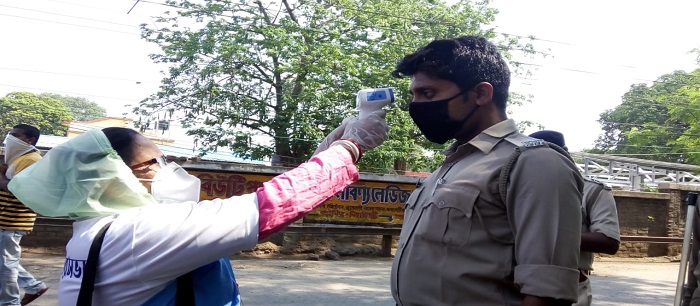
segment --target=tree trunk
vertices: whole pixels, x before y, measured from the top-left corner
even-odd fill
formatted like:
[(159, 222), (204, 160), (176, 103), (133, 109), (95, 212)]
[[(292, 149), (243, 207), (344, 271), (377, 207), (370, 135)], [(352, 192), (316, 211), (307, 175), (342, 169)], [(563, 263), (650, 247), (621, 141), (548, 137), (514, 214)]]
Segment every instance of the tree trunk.
[(406, 170), (406, 164), (407, 166), (406, 160), (402, 159), (395, 159), (394, 162), (394, 169), (398, 175), (404, 175)]

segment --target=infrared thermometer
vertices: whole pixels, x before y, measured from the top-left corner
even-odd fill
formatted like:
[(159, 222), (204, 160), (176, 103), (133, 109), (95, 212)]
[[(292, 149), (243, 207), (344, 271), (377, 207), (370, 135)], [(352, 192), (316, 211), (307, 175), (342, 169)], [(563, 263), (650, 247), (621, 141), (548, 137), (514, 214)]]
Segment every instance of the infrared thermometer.
[(366, 89), (360, 90), (357, 94), (356, 103), (359, 114), (359, 118), (362, 119), (366, 117), (373, 112), (382, 109), (395, 101), (394, 90), (393, 88), (375, 88), (371, 89)]

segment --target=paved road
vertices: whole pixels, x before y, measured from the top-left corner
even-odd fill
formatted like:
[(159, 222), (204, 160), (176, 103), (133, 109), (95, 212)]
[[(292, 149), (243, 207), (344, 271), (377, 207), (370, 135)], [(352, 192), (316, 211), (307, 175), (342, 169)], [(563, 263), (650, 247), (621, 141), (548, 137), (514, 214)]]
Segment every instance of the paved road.
[(596, 270), (592, 277), (594, 297), (593, 305), (609, 306), (646, 305), (673, 305), (679, 267), (679, 263), (611, 262), (599, 261), (593, 264)]
[[(340, 306), (351, 305), (394, 305), (388, 286), (391, 259), (369, 258), (352, 258), (338, 261), (272, 260), (250, 259), (232, 260), (246, 306), (265, 305), (283, 306), (288, 305), (336, 305)], [(592, 277), (594, 292), (594, 305), (608, 306), (647, 305), (671, 305), (673, 301), (678, 263), (623, 262), (600, 261), (595, 263), (596, 271)], [(63, 265), (63, 256), (25, 252), (22, 262), (23, 266), (37, 277), (44, 280), (53, 288), (57, 288), (58, 279)], [(32, 303), (33, 306), (45, 306), (56, 305), (56, 290), (51, 289), (44, 296)]]

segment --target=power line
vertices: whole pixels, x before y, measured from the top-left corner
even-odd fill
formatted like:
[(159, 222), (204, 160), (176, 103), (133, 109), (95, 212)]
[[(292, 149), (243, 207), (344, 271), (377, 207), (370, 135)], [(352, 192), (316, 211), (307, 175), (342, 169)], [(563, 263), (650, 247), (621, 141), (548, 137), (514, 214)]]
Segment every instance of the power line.
[(664, 107), (673, 107), (678, 110), (683, 110), (693, 112), (698, 111), (698, 108), (692, 106), (688, 103), (684, 102), (679, 102), (669, 101), (665, 102), (653, 101), (624, 101), (618, 106), (627, 106), (654, 105)]
[[(625, 147), (640, 148), (659, 149), (676, 149), (674, 150), (682, 149), (686, 149), (688, 148), (678, 147), (664, 146), (644, 145), (635, 145), (619, 144), (614, 145), (617, 147)], [(686, 153), (684, 152), (676, 152), (679, 153)], [(688, 151), (691, 152), (693, 151)]]
[[(612, 75), (608, 73), (603, 73), (576, 68), (558, 67), (553, 67), (556, 69), (580, 73), (596, 75)], [(511, 63), (518, 65), (525, 65), (539, 67), (543, 68), (547, 68), (548, 66), (540, 64), (521, 62), (515, 61)], [(686, 72), (680, 73), (676, 72), (668, 75), (679, 75), (691, 77), (696, 78), (700, 81), (700, 75), (696, 75), (691, 73), (684, 73)], [(669, 82), (665, 82), (657, 80), (653, 80), (637, 78), (633, 78), (633, 80), (643, 81), (648, 82), (654, 82), (671, 83)], [(683, 83), (677, 83), (675, 84), (683, 85)]]
[[(596, 75), (613, 75), (611, 74), (603, 74), (599, 72), (590, 71), (583, 69), (560, 67), (555, 68), (566, 71)], [(352, 8), (346, 8), (346, 9), (379, 15), (389, 16), (402, 19), (417, 21), (411, 18), (382, 13), (373, 12)], [(496, 46), (502, 50), (521, 51), (530, 53), (531, 52), (538, 53), (551, 56), (551, 54), (539, 51), (522, 49), (523, 48), (511, 48), (503, 46)], [(186, 8), (169, 4), (156, 2), (145, 0), (141, 0), (141, 2), (151, 4), (183, 9), (187, 9)], [(324, 34), (334, 34), (324, 31), (300, 27), (296, 30), (314, 32)], [(540, 64), (528, 63), (516, 61), (511, 61), (512, 64), (516, 64), (538, 67), (547, 67)], [(403, 48), (414, 50), (416, 46), (410, 46), (389, 42), (384, 42), (387, 44)], [(356, 26), (365, 27), (372, 27), (387, 30), (395, 31), (395, 29), (390, 29), (379, 27), (375, 25), (370, 26), (361, 24), (355, 24)], [(231, 16), (220, 14), (213, 14), (211, 15), (222, 17), (232, 18), (235, 16)], [(647, 82), (656, 82), (658, 81), (636, 78), (632, 79)], [(494, 32), (496, 33), (524, 38), (524, 36), (515, 35), (506, 33)], [(700, 76), (685, 73), (681, 75), (686, 75), (692, 77), (700, 78)], [(282, 27), (281, 25), (275, 24), (267, 24), (268, 26), (277, 27)], [(276, 11), (263, 8), (263, 10), (276, 13)], [(418, 20), (418, 22), (427, 23), (432, 23), (424, 20)], [(261, 9), (255, 6), (248, 5), (251, 8)], [(242, 30), (255, 33), (253, 31), (246, 29), (240, 29)], [(558, 42), (559, 43), (573, 45), (572, 43)], [(538, 40), (537, 38), (525, 37), (529, 39)], [(547, 40), (541, 39), (544, 41), (554, 41), (552, 40)], [(625, 65), (621, 65), (619, 66), (632, 67)], [(454, 24), (448, 24), (448, 25), (457, 26)]]
[(5, 84), (0, 84), (0, 86), (28, 89), (37, 90), (48, 92), (54, 92), (75, 95), (82, 96), (86, 96), (111, 99), (135, 102), (137, 100), (133, 99), (121, 98), (105, 96), (87, 94), (81, 93), (71, 92), (56, 90), (52, 90), (40, 88), (30, 87), (21, 86)]
[[(71, 2), (55, 0), (43, 0), (50, 2), (66, 4), (76, 6), (100, 10), (112, 12), (116, 12), (120, 14), (123, 14), (124, 12), (119, 10), (107, 9), (107, 8), (92, 6), (81, 4)], [(135, 15), (147, 17), (146, 15), (138, 14), (129, 14), (133, 16)]]
[[(500, 50), (521, 51), (528, 53), (539, 53), (544, 55), (551, 56), (551, 54), (539, 51), (534, 50), (530, 50), (519, 48), (511, 48), (503, 46), (497, 46)], [(154, 2), (146, 0), (140, 0), (140, 2), (145, 3), (181, 9), (187, 9), (187, 8), (165, 3)], [(338, 33), (332, 33), (315, 29), (298, 27), (294, 30), (301, 31), (314, 32), (324, 34), (335, 35)], [(396, 29), (385, 28), (375, 25), (370, 25), (355, 23), (354, 26), (358, 27), (374, 28), (392, 31), (396, 31)], [(415, 50), (418, 46), (409, 46), (391, 42), (384, 42), (382, 43), (408, 49)], [(236, 16), (232, 16), (220, 14), (210, 14), (216, 16), (229, 18), (233, 18)], [(286, 28), (283, 26), (278, 24), (274, 24), (266, 24), (266, 26), (276, 27), (281, 28)], [(247, 29), (240, 28), (241, 30), (253, 33), (258, 34), (257, 32)], [(259, 9), (261, 9), (257, 6), (247, 5), (249, 7)], [(276, 11), (268, 10), (270, 9), (263, 8), (263, 10), (276, 13)], [(373, 12), (376, 16), (379, 13)]]
[(31, 20), (43, 22), (60, 24), (65, 25), (78, 27), (82, 28), (99, 30), (112, 32), (133, 35), (141, 35), (139, 34), (122, 31), (107, 29), (103, 28), (93, 27), (82, 25), (77, 24), (69, 23), (54, 21), (47, 20), (35, 18), (20, 16), (0, 13), (1, 16), (4, 16), (16, 18)]
[[(674, 135), (672, 135), (678, 137), (685, 136), (696, 137), (700, 137), (700, 134), (682, 133)], [(657, 134), (653, 135), (635, 135), (635, 137), (641, 137), (650, 138), (654, 137), (663, 136), (663, 134)]]
[[(334, 6), (339, 7), (346, 9), (360, 12), (373, 15), (382, 15), (387, 17), (391, 17), (399, 19), (403, 19), (408, 21), (415, 22), (423, 23), (429, 25), (437, 23), (454, 28), (458, 28), (461, 27), (457, 24), (445, 22), (437, 22), (430, 20), (421, 19), (417, 19), (410, 17), (400, 16), (391, 14), (383, 13), (378, 13), (374, 11), (370, 11), (361, 9), (344, 6), (340, 5), (336, 3)], [(544, 39), (533, 36), (526, 36), (495, 31), (491, 32), (507, 36), (511, 36), (523, 39), (537, 40), (547, 42), (566, 45), (570, 45), (574, 46), (574, 44), (560, 41)]]
[(609, 124), (624, 125), (631, 126), (647, 128), (659, 128), (668, 129), (683, 130), (687, 130), (688, 128), (675, 127), (671, 126), (667, 126), (655, 125), (648, 123), (631, 123), (619, 122), (605, 121), (602, 123)]
[(0, 4), (0, 7), (5, 7), (14, 9), (40, 13), (58, 16), (71, 18), (91, 21), (96, 22), (105, 23), (115, 25), (130, 27), (135, 27), (134, 25), (118, 23), (102, 20), (89, 18), (81, 17), (70, 15), (56, 13), (25, 8), (5, 5)]
[[(349, 7), (336, 3), (330, 5), (349, 10), (365, 13), (365, 14), (378, 15), (405, 20), (415, 23), (416, 22), (426, 24), (426, 25), (439, 24), (459, 29), (462, 28), (457, 24), (448, 22), (423, 19), (418, 19), (413, 16), (408, 17), (360, 9), (360, 8)], [(510, 36), (519, 38), (565, 45), (581, 47), (577, 45), (577, 44), (555, 40), (539, 38), (535, 36), (526, 36), (502, 32), (490, 30), (491, 32), (506, 36)], [(185, 8), (173, 5), (143, 0), (141, 2), (178, 8), (183, 9)], [(594, 74), (596, 73), (578, 69), (564, 69), (569, 71)], [(546, 55), (552, 55), (540, 51), (516, 49), (522, 51), (540, 53)], [(627, 65), (617, 64), (619, 66), (629, 68), (637, 69), (639, 68)], [(262, 8), (266, 11), (276, 13), (276, 11), (265, 8)], [(256, 6), (248, 5), (248, 7), (260, 8)], [(231, 17), (233, 16), (219, 15), (225, 17)], [(376, 25), (372, 27), (377, 27)]]
[(136, 0), (134, 4), (129, 10), (127, 13), (128, 14), (132, 11), (139, 2), (141, 0)]
[[(0, 14), (6, 16), (33, 20), (86, 28), (114, 32), (135, 35), (139, 34), (121, 31), (75, 24), (20, 16), (4, 14)], [(1, 6), (50, 14), (73, 18), (109, 23), (119, 25), (132, 27), (131, 25), (104, 21), (100, 20), (75, 16), (63, 14), (59, 14), (48, 12), (10, 6), (0, 5)], [(557, 69), (573, 72), (597, 75), (607, 75), (599, 72), (591, 71), (582, 69), (562, 67), (554, 67)], [(546, 55), (552, 55), (547, 53), (538, 51), (504, 47), (499, 46), (500, 49), (507, 50), (514, 50), (539, 53)], [(511, 64), (521, 65), (525, 65), (537, 67), (548, 67), (540, 64), (512, 61)], [(183, 9), (184, 8), (168, 4), (143, 0), (141, 2), (146, 3), (177, 8)], [(315, 32), (325, 34), (334, 34), (323, 31), (304, 28), (298, 28), (298, 30)], [(505, 33), (496, 33), (537, 40), (552, 41), (552, 40), (539, 39), (535, 38)], [(388, 43), (402, 48), (415, 49), (416, 47), (392, 43)], [(647, 82), (660, 82), (653, 80), (634, 78), (636, 80)], [(405, 17), (387, 14), (383, 14), (401, 19), (412, 19)], [(680, 75), (686, 75), (692, 77), (700, 78), (700, 76), (684, 73)], [(221, 14), (215, 15), (225, 17), (234, 17)], [(281, 27), (280, 25), (274, 24), (269, 24), (272, 26)], [(367, 12), (363, 10), (347, 8), (353, 10)], [(559, 42), (558, 43), (573, 45), (571, 43)], [(523, 79), (538, 80), (534, 79), (522, 77)], [(366, 25), (357, 24), (360, 26), (369, 27)], [(249, 30), (243, 29), (241, 30), (252, 32)], [(377, 27), (376, 24), (370, 27)], [(395, 30), (393, 29), (384, 29), (387, 30)]]
[(0, 70), (20, 71), (25, 72), (37, 73), (50, 74), (61, 75), (81, 77), (92, 78), (108, 79), (112, 80), (127, 81), (139, 83), (151, 83), (155, 84), (155, 82), (145, 82), (137, 80), (105, 76), (86, 75), (78, 74), (66, 73), (47, 71), (32, 70), (24, 69), (12, 68), (4, 67), (0, 67)]
[[(569, 69), (565, 68), (565, 70), (569, 70), (578, 72), (585, 73), (599, 74), (599, 73), (581, 70), (573, 69)], [(104, 96), (94, 96), (96, 97), (102, 97)], [(93, 96), (95, 95), (86, 95), (89, 96)], [(121, 99), (119, 98), (112, 98), (115, 99)], [(79, 25), (73, 25), (76, 26), (81, 26)], [(63, 92), (66, 93), (71, 93), (69, 92)], [(109, 98), (110, 97), (103, 97), (105, 98)], [(16, 16), (22, 18), (24, 17)], [(53, 22), (51, 21), (46, 21), (49, 22)], [(26, 88), (30, 88), (28, 87), (23, 87)], [(96, 28), (94, 29), (98, 29), (100, 28)], [(105, 30), (107, 29), (103, 29), (101, 30)], [(326, 33), (328, 32), (324, 32), (322, 33)], [(405, 46), (403, 47), (407, 47), (409, 46)], [(649, 81), (651, 80), (647, 80), (645, 81)], [(651, 82), (655, 82), (657, 81), (653, 81)], [(60, 91), (58, 92), (62, 92), (64, 91)], [(126, 100), (128, 99), (124, 99), (122, 100)], [(697, 76), (692, 75), (695, 77)], [(32, 18), (27, 18), (30, 19)], [(110, 31), (112, 30), (107, 30)], [(133, 100), (128, 100), (131, 101)]]
[[(134, 33), (108, 29), (88, 26), (70, 23), (55, 21), (48, 20), (14, 15), (4, 14), (0, 13), (0, 15), (5, 16), (16, 18), (39, 21), (42, 22), (53, 23), (84, 28), (88, 29), (92, 29), (126, 34), (133, 35), (141, 35)], [(499, 46), (499, 49), (506, 50), (517, 50), (527, 52), (540, 53), (546, 55), (551, 55), (546, 53), (538, 51), (522, 49), (518, 48), (513, 48), (503, 47)], [(335, 34), (328, 32), (306, 28), (298, 28), (295, 30), (313, 32), (324, 34)], [(409, 46), (388, 42), (384, 42), (387, 44), (396, 46), (404, 48), (415, 49), (416, 47)], [(141, 1), (141, 2), (161, 5), (179, 8), (182, 8), (180, 7), (165, 4), (157, 3), (146, 1)], [(283, 26), (275, 24), (269, 24), (269, 26), (283, 28)], [(248, 29), (241, 29), (241, 30), (253, 33), (257, 33), (253, 31)], [(85, 18), (67, 15), (62, 16), (77, 18), (85, 19)], [(225, 17), (233, 17), (229, 16), (219, 15)]]
[[(330, 5), (333, 6), (345, 9), (364, 13), (372, 15), (378, 15), (388, 17), (420, 23), (428, 25), (439, 24), (454, 28), (461, 29), (461, 25), (453, 23), (423, 19), (418, 19), (411, 17), (407, 17), (374, 11), (364, 10), (363, 9), (345, 6), (336, 3)], [(495, 31), (491, 31), (491, 32), (507, 36), (517, 37), (523, 39), (536, 40), (553, 43), (576, 46), (574, 44), (567, 42), (538, 38), (534, 36), (526, 36)], [(184, 9), (186, 8), (168, 4), (145, 0), (140, 0), (140, 2), (177, 8)], [(276, 13), (276, 11), (270, 9), (262, 8), (267, 11)], [(247, 5), (249, 7), (259, 9), (259, 6)], [(233, 16), (218, 15), (224, 17), (231, 17)]]
[(619, 144), (614, 145), (617, 147), (621, 147), (640, 148), (659, 149), (676, 149), (675, 147), (665, 146), (644, 145), (631, 145)]
[(685, 152), (683, 153), (619, 153), (605, 154), (603, 155), (616, 156), (648, 156), (667, 155), (677, 155), (696, 154), (700, 154), (700, 152)]

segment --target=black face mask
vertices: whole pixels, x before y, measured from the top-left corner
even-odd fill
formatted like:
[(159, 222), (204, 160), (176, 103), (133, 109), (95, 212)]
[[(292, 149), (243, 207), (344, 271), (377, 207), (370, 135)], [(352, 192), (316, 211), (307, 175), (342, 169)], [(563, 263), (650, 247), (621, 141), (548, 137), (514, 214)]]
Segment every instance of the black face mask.
[(467, 92), (463, 91), (452, 97), (442, 100), (427, 102), (413, 102), (409, 103), (409, 113), (414, 122), (428, 140), (435, 143), (442, 144), (453, 138), (476, 111), (479, 107), (478, 105), (463, 119), (456, 121), (450, 119), (448, 111), (448, 103), (455, 98)]

